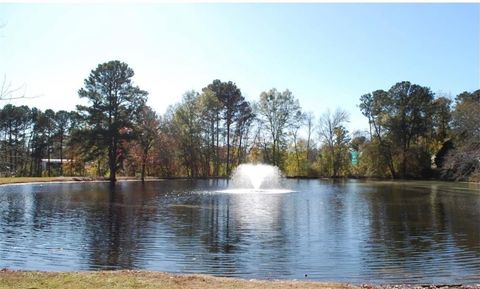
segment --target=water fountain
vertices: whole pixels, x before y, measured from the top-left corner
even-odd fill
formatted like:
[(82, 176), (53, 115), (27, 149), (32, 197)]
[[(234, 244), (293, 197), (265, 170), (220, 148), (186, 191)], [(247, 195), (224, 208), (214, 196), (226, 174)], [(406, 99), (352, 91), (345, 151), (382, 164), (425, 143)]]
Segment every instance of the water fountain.
[(231, 179), (227, 190), (220, 191), (226, 193), (284, 193), (293, 192), (290, 190), (284, 189), (282, 183), (282, 174), (278, 167), (264, 164), (240, 164), (234, 171), (231, 176)]

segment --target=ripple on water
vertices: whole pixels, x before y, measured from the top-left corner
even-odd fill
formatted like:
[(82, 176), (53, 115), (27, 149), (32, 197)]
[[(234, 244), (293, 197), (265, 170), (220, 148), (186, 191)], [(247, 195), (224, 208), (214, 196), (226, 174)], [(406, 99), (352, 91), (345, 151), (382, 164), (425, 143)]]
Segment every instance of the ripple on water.
[(319, 180), (285, 180), (285, 189), (276, 190), (274, 186), (261, 190), (229, 188), (227, 180), (206, 181), (171, 181), (140, 183), (123, 183), (113, 195), (106, 184), (87, 184), (14, 186), (0, 192), (0, 268), (61, 271), (115, 269), (140, 269), (161, 271), (201, 273), (248, 278), (303, 278), (306, 273), (309, 279), (362, 283), (366, 281), (381, 283), (480, 283), (480, 203), (477, 191), (457, 193), (442, 189), (443, 183), (433, 183), (431, 191), (427, 182), (419, 186), (354, 181), (330, 182)]

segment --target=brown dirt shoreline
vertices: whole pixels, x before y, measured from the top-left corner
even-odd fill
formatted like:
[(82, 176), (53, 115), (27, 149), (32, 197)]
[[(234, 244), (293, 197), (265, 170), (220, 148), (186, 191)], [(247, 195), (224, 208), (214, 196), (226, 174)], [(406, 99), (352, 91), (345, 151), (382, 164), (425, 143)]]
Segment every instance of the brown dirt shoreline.
[(397, 288), (401, 289), (450, 288), (473, 289), (480, 289), (480, 284), (472, 285), (410, 285), (406, 284), (388, 285), (373, 285), (365, 284), (359, 285), (344, 283), (317, 282), (294, 280), (261, 280), (253, 279), (249, 280), (243, 279), (207, 276), (209, 275), (176, 274), (157, 272), (124, 270), (116, 271), (72, 272), (48, 272), (16, 271), (4, 269), (0, 271), (0, 288), (63, 288), (68, 289), (91, 288), (142, 288), (201, 289), (206, 288), (229, 289), (239, 288), (256, 289), (325, 289), (330, 288), (334, 289), (345, 288), (353, 289), (362, 288), (372, 289)]

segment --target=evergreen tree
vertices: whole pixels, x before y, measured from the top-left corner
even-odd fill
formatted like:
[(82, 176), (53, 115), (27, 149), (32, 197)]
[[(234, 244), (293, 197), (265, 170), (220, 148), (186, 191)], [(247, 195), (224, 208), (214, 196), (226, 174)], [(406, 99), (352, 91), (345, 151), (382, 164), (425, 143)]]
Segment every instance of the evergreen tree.
[(88, 129), (89, 137), (95, 140), (95, 144), (100, 148), (106, 148), (108, 151), (108, 160), (111, 184), (116, 181), (116, 174), (119, 163), (119, 145), (120, 141), (131, 138), (134, 116), (139, 113), (144, 106), (148, 93), (133, 85), (131, 78), (134, 76), (134, 71), (125, 63), (118, 61), (111, 61), (100, 65), (94, 70), (92, 70), (89, 76), (84, 82), (84, 87), (80, 89), (78, 93), (81, 98), (85, 98), (89, 101), (89, 106), (77, 106), (78, 110), (83, 114), (88, 124)]

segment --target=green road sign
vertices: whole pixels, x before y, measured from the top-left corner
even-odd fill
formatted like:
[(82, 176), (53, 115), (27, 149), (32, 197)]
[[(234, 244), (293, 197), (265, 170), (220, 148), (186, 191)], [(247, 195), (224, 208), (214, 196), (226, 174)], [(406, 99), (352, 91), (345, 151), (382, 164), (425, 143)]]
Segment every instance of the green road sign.
[(350, 152), (351, 154), (351, 161), (352, 165), (357, 165), (359, 161), (358, 159), (359, 153), (358, 151), (352, 151)]

